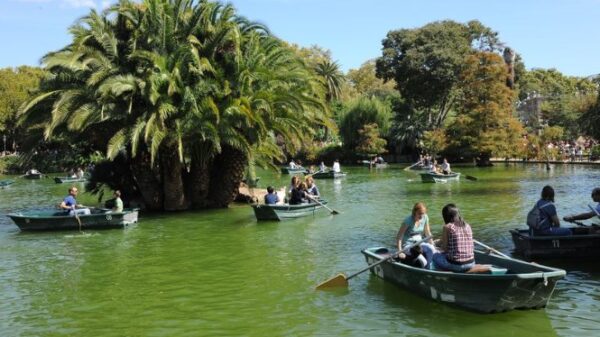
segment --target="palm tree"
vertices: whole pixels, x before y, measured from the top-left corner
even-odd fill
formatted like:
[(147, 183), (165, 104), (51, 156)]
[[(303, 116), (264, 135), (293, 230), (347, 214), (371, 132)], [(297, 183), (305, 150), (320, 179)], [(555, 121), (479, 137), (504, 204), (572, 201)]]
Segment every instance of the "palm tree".
[(73, 42), (63, 49), (45, 56), (44, 63), (54, 76), (43, 85), (41, 93), (23, 108), (24, 120), (33, 120), (41, 106), (50, 102), (54, 109), (43, 118), (50, 121), (44, 133), (48, 139), (67, 130), (81, 134), (93, 132), (99, 125), (109, 132), (101, 135), (108, 157), (112, 159), (123, 154), (127, 157), (138, 190), (149, 208), (171, 210), (227, 206), (235, 196), (251, 151), (257, 151), (271, 159), (281, 155), (273, 140), (273, 133), (282, 134), (292, 143), (312, 131), (309, 125), (323, 120), (323, 116), (315, 111), (323, 111), (317, 85), (307, 69), (263, 27), (236, 16), (232, 6), (207, 1), (179, 0), (146, 0), (139, 4), (126, 0), (122, 0), (101, 15), (93, 11), (72, 28)]

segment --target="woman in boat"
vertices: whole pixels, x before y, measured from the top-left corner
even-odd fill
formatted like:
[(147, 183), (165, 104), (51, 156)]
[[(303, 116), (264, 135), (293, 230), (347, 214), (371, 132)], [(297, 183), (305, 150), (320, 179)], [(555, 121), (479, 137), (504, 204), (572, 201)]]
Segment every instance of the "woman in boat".
[(598, 203), (595, 208), (595, 211), (593, 211), (581, 213), (574, 215), (572, 215), (566, 216), (562, 219), (569, 222), (572, 222), (578, 220), (586, 220), (591, 218), (600, 214), (600, 188), (599, 187), (595, 188), (594, 188), (591, 194), (591, 199), (592, 197), (593, 201)]
[(560, 227), (560, 222), (554, 202), (554, 198), (555, 194), (554, 190), (551, 186), (547, 185), (543, 187), (541, 194), (541, 199), (537, 201), (535, 206), (539, 211), (538, 228), (531, 228), (531, 234), (534, 236), (563, 236), (572, 234), (570, 228)]
[(294, 175), (291, 179), (291, 181), (288, 192), (288, 196), (291, 197), (291, 195), (294, 189), (295, 189), (299, 186), (300, 182), (300, 181), (299, 177)]
[[(405, 218), (397, 234), (396, 239), (398, 246), (398, 250), (402, 252), (399, 255), (400, 259), (411, 258), (416, 258), (416, 256), (412, 256), (408, 247), (409, 246), (422, 239), (423, 235), (431, 237), (428, 215), (426, 214), (427, 210), (425, 204), (421, 202), (417, 202), (413, 207), (411, 215)], [(426, 260), (423, 267), (428, 268), (435, 250), (432, 239), (430, 238), (428, 243), (421, 243), (420, 245), (422, 254), (423, 254)]]
[(466, 272), (472, 268), (475, 264), (474, 257), (474, 246), (471, 227), (461, 216), (458, 208), (453, 204), (448, 204), (442, 209), (442, 214), (444, 222), (442, 236), (440, 244), (440, 252), (433, 253), (433, 260), (436, 269), (457, 272)]
[(307, 192), (312, 196), (317, 198), (321, 196), (320, 195), (318, 188), (314, 182), (314, 180), (312, 176), (308, 176), (305, 180), (307, 188)]
[(302, 182), (297, 187), (292, 190), (291, 197), (289, 203), (291, 205), (295, 205), (305, 203), (307, 203), (310, 197), (307, 192), (306, 190), (307, 188), (306, 183)]
[(321, 172), (325, 172), (327, 171), (327, 167), (325, 165), (323, 161), (320, 163), (319, 170)]

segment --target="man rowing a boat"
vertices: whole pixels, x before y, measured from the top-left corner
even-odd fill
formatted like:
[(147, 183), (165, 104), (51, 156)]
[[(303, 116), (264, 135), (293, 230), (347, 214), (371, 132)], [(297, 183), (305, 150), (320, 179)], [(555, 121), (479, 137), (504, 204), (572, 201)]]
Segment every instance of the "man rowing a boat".
[(592, 211), (573, 215), (566, 216), (562, 219), (569, 222), (572, 222), (578, 220), (586, 220), (591, 218), (600, 214), (600, 187), (596, 187), (598, 188), (594, 188), (591, 194), (593, 201), (598, 203)]
[(78, 193), (77, 187), (73, 186), (68, 189), (69, 195), (63, 200), (59, 207), (64, 210), (69, 212), (69, 215), (87, 215), (91, 214), (90, 209), (86, 208), (82, 205), (77, 203), (75, 198)]

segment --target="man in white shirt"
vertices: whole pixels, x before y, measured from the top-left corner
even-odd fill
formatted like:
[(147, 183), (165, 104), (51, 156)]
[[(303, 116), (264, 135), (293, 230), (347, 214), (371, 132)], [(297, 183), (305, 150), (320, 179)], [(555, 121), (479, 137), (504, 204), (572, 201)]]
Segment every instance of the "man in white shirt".
[(333, 172), (341, 172), (341, 170), (340, 165), (338, 160), (336, 159), (333, 164), (332, 168)]
[(445, 157), (441, 166), (442, 172), (445, 174), (449, 174), (451, 172), (450, 165)]

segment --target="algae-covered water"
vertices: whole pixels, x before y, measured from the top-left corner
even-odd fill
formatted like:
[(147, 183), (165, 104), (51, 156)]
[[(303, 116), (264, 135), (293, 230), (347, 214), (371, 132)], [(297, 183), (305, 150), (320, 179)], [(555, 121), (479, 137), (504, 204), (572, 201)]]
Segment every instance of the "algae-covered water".
[[(257, 223), (249, 205), (233, 205), (228, 209), (172, 214), (142, 214), (139, 224), (120, 230), (88, 231), (85, 236), (74, 232), (21, 233), (8, 217), (0, 217), (0, 336), (398, 336), (597, 336), (600, 332), (600, 267), (596, 261), (551, 261), (547, 264), (568, 269), (567, 279), (560, 281), (548, 307), (544, 310), (520, 311), (488, 315), (476, 314), (422, 298), (365, 273), (351, 280), (349, 289), (336, 291), (314, 291), (315, 285), (339, 272), (350, 273), (366, 266), (360, 250), (370, 246), (392, 245), (400, 223), (418, 200), (427, 204), (435, 235), (441, 233), (441, 208), (448, 202), (456, 203), (472, 227), (476, 238), (506, 253), (511, 253), (512, 243), (508, 230), (524, 226), (524, 219), (545, 184), (554, 185), (559, 216), (584, 211), (591, 201), (590, 192), (598, 183), (598, 168), (556, 165), (548, 173), (543, 166), (501, 165), (492, 168), (454, 168), (479, 179), (440, 184), (423, 184), (417, 173), (396, 166), (370, 171), (364, 167), (346, 168), (348, 176), (342, 179), (317, 181), (321, 193), (340, 214), (334, 216), (323, 210), (313, 216), (282, 222)], [(0, 191), (0, 212), (4, 214), (16, 210), (56, 205), (64, 197), (68, 186), (56, 184), (49, 179), (37, 181), (17, 179), (17, 183)], [(262, 187), (270, 184), (279, 187), (289, 184), (289, 177), (260, 171)], [(83, 193), (78, 201), (94, 205), (95, 197)]]

